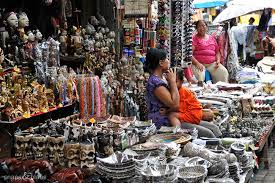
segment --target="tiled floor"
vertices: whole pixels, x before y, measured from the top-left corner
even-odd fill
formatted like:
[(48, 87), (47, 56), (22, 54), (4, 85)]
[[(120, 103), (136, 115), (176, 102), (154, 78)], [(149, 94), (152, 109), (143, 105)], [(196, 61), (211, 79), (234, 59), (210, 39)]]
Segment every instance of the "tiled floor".
[(259, 169), (255, 175), (254, 176), (252, 183), (275, 183), (275, 148), (270, 147), (269, 152), (269, 169), (267, 170), (265, 170), (263, 164), (261, 164)]

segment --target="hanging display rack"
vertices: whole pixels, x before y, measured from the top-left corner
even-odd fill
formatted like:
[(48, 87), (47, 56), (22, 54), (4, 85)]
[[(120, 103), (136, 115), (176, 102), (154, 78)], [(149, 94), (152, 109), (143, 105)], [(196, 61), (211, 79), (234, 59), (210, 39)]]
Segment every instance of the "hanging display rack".
[(158, 32), (158, 38), (159, 48), (166, 49), (168, 53), (168, 57), (171, 61), (171, 66), (174, 67), (186, 68), (191, 64), (192, 58), (192, 37), (194, 30), (194, 28), (192, 20), (192, 16), (194, 12), (193, 5), (192, 7), (193, 0), (159, 0), (158, 5), (159, 5), (158, 10), (159, 15)]

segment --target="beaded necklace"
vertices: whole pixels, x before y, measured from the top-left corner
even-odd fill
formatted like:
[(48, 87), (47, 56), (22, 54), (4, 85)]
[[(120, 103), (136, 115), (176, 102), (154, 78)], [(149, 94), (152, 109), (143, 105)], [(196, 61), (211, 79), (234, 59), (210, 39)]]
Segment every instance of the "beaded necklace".
[(83, 76), (80, 80), (79, 84), (80, 92), (80, 110), (81, 118), (85, 117), (84, 116), (84, 89), (83, 88), (84, 84), (84, 80)]
[(84, 112), (85, 118), (89, 117), (86, 115), (88, 115), (87, 104), (87, 78), (84, 78), (84, 84), (83, 88), (84, 92)]
[(91, 77), (91, 109), (90, 113), (91, 111), (91, 116), (94, 116), (94, 102), (95, 96), (94, 98), (95, 88), (94, 89), (95, 85), (93, 77)]
[(96, 116), (99, 117), (101, 116), (101, 111), (99, 110), (101, 110), (100, 95), (99, 88), (99, 84), (98, 77), (95, 77), (95, 82), (96, 86), (95, 91), (96, 89)]
[(104, 105), (105, 107), (104, 102), (104, 98), (103, 100), (104, 94), (102, 93), (102, 89), (101, 82), (98, 76), (96, 76), (99, 84), (99, 91), (100, 105), (101, 116), (104, 115)]
[(90, 117), (91, 105), (91, 85), (90, 87), (91, 83), (90, 77), (87, 77), (86, 80), (87, 84), (86, 91), (87, 99), (86, 97), (87, 101), (87, 117)]

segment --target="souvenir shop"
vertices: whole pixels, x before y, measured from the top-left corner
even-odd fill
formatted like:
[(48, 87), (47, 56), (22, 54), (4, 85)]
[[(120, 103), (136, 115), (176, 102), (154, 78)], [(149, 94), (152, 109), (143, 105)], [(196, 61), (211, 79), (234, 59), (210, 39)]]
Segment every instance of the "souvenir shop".
[[(194, 29), (192, 21), (193, 8), (191, 0), (161, 0), (155, 1), (141, 0), (137, 1), (133, 0), (115, 1), (107, 0), (97, 1), (92, 5), (90, 0), (79, 4), (74, 1), (42, 0), (41, 11), (55, 14), (44, 24), (48, 24), (53, 28), (39, 26), (35, 12), (29, 13), (27, 0), (16, 8), (5, 7), (1, 9), (0, 89), (0, 180), (4, 182), (44, 182), (105, 182), (178, 182), (241, 183), (250, 181), (258, 167), (264, 164), (268, 169), (268, 148), (272, 142), (272, 132), (274, 125), (273, 110), (275, 102), (275, 86), (269, 75), (251, 70), (244, 69), (237, 74), (241, 81), (254, 79), (255, 84), (227, 84), (223, 83), (211, 84), (201, 87), (187, 85), (197, 96), (202, 105), (210, 107), (215, 113), (214, 123), (220, 128), (223, 135), (219, 138), (201, 138), (196, 129), (182, 129), (175, 127), (163, 127), (158, 130), (152, 121), (147, 119), (146, 84), (149, 74), (144, 72), (143, 65), (147, 49), (151, 47), (159, 47), (167, 50), (172, 66), (186, 68), (190, 66), (192, 55), (192, 36)], [(88, 5), (94, 8), (87, 9)]]

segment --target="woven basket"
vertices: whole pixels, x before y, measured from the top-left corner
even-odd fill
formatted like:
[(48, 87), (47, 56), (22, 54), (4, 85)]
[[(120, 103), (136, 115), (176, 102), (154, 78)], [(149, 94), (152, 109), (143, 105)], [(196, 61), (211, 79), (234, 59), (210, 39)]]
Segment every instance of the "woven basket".
[(178, 144), (184, 145), (189, 142), (192, 138), (192, 136), (187, 134), (159, 134), (151, 136), (148, 140), (149, 142), (158, 143), (163, 143), (174, 142)]

